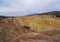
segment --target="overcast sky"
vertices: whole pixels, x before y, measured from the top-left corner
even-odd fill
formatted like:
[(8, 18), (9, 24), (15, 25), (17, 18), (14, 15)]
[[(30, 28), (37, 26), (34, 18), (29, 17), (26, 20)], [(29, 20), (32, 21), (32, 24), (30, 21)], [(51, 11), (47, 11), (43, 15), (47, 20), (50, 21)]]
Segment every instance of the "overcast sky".
[(60, 11), (60, 0), (0, 0), (0, 15), (13, 16), (26, 15), (36, 13), (40, 13), (52, 11)]

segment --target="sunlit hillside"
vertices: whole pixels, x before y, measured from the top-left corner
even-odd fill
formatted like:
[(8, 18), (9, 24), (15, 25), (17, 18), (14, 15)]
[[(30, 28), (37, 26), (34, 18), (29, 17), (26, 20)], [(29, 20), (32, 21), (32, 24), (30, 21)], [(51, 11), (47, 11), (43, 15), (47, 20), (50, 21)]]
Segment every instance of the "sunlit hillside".
[[(18, 24), (23, 27), (27, 27), (31, 29), (29, 30), (32, 30), (36, 32), (40, 32), (42, 30), (50, 28), (60, 27), (60, 18), (57, 17), (52, 15), (36, 15), (32, 16), (23, 16), (10, 19), (9, 18), (1, 21), (5, 21), (6, 22), (2, 25), (6, 24), (5, 25), (7, 25), (8, 28), (12, 27), (11, 24), (13, 25), (16, 24), (14, 25)], [(18, 25), (16, 26), (19, 28), (20, 28)], [(7, 26), (3, 26), (5, 27)]]
[(41, 32), (39, 31), (49, 28), (60, 27), (60, 18), (55, 18), (57, 17), (49, 15), (45, 15), (39, 16), (40, 15), (37, 15), (33, 16), (28, 16), (17, 18), (14, 19), (16, 20), (23, 26), (25, 26), (30, 27), (31, 31), (32, 29), (35, 30), (37, 32)]

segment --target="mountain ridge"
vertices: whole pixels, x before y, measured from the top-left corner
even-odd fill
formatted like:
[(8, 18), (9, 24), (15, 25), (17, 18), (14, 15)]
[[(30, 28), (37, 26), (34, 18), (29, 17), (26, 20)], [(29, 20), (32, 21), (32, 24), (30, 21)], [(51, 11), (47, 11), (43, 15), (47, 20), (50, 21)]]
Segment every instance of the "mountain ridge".
[(60, 11), (54, 11), (50, 12), (40, 13), (36, 14), (38, 13), (35, 14), (29, 15), (26, 16), (38, 15), (57, 15), (55, 16), (60, 17)]

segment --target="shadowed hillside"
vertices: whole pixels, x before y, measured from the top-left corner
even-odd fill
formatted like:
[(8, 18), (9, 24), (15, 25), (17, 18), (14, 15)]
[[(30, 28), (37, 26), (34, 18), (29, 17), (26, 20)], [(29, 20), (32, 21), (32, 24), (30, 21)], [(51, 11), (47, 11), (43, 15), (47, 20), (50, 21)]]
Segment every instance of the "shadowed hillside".
[[(25, 37), (26, 38), (26, 40), (34, 40), (34, 38), (36, 38), (36, 42), (40, 42), (41, 39), (42, 38), (42, 40), (44, 39), (47, 39), (47, 36), (49, 36), (48, 41), (41, 41), (41, 42), (50, 42), (50, 40), (51, 40), (51, 42), (55, 42), (54, 38), (56, 38), (57, 40), (58, 36), (57, 35), (60, 34), (60, 12), (59, 11), (48, 12), (48, 13), (35, 14), (35, 15), (27, 15), (27, 16), (14, 17), (14, 18), (6, 18), (6, 19), (1, 20), (0, 25), (3, 28), (3, 31), (4, 33), (3, 34), (4, 34), (4, 37), (3, 37), (5, 42), (17, 42), (18, 41), (19, 42), (22, 42), (18, 40), (24, 40), (24, 38), (23, 37)], [(32, 33), (33, 32), (33, 35), (30, 38), (29, 33)], [(39, 33), (37, 35), (39, 35), (38, 37), (37, 36), (36, 37), (34, 36), (33, 35), (36, 35), (34, 33)], [(22, 34), (24, 34), (27, 35), (28, 37), (27, 37)], [(50, 36), (51, 36), (51, 38), (53, 38), (53, 39), (50, 39)], [(37, 41), (37, 39), (40, 39)], [(46, 38), (44, 36), (46, 36)], [(27, 39), (27, 38), (29, 38), (29, 39)], [(58, 40), (56, 41), (57, 42)], [(28, 33), (26, 34), (26, 33)], [(42, 35), (42, 34), (44, 34)], [(45, 35), (45, 34), (47, 34)], [(18, 36), (20, 36), (18, 37)], [(28, 35), (27, 34), (28, 34)], [(31, 35), (31, 34), (30, 34)], [(41, 34), (41, 35), (40, 35)], [(47, 35), (47, 36), (46, 36)], [(55, 36), (54, 35), (55, 35)], [(42, 37), (41, 36), (42, 36)], [(60, 37), (60, 36), (59, 36)], [(40, 38), (41, 37), (41, 38)], [(56, 37), (57, 37), (57, 38)], [(32, 38), (33, 38), (33, 39)], [(24, 42), (24, 41), (23, 41)], [(31, 42), (32, 42), (32, 41)]]
[(41, 13), (37, 14), (27, 15), (28, 16), (39, 15), (53, 15), (54, 16), (55, 14), (56, 17), (60, 17), (60, 11), (53, 11), (51, 12), (45, 13)]

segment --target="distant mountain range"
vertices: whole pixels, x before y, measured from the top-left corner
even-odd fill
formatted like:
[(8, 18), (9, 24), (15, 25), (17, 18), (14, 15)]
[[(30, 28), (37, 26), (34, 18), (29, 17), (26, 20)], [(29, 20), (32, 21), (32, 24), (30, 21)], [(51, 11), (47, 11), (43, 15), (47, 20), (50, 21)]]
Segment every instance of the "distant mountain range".
[[(55, 16), (60, 17), (60, 11), (51, 11), (53, 12), (41, 13), (34, 14), (28, 15), (24, 15), (27, 16), (38, 15), (49, 15), (47, 14), (53, 15), (57, 15)], [(14, 16), (0, 16), (0, 18), (14, 18)], [(16, 15), (15, 17), (17, 17)]]
[(53, 12), (41, 13), (29, 15), (26, 16), (38, 15), (57, 15), (55, 16), (60, 17), (60, 11), (51, 11)]

